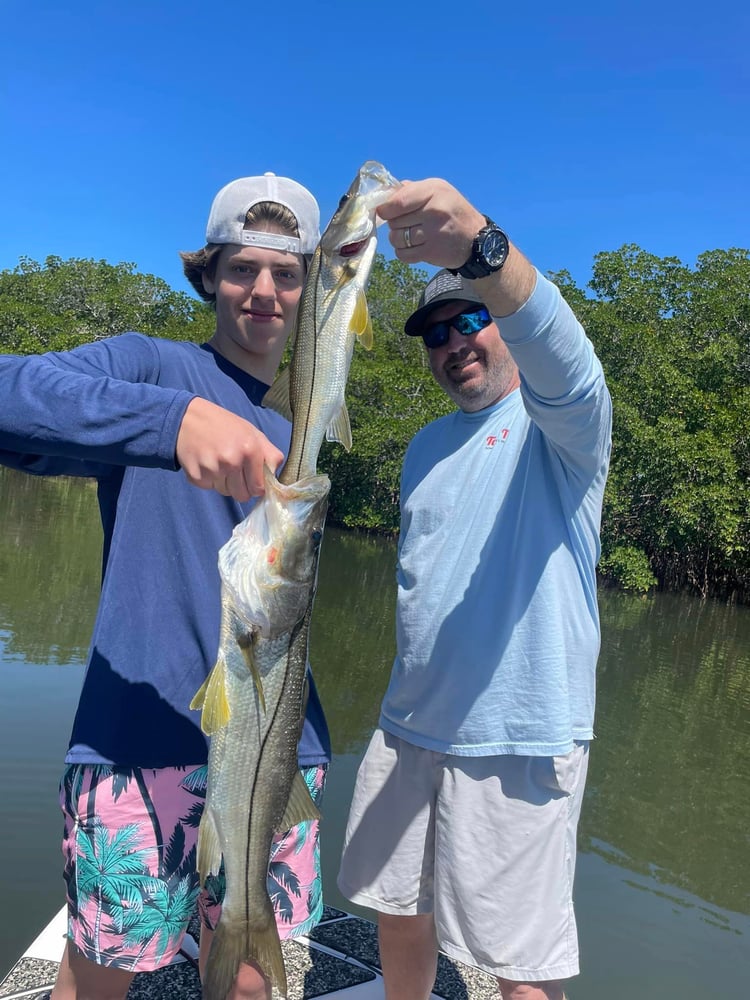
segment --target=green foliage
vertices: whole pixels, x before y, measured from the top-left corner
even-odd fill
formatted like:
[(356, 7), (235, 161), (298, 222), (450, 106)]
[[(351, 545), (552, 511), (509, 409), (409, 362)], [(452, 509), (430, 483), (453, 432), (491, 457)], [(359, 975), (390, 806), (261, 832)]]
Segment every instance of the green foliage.
[(13, 271), (0, 271), (0, 352), (25, 354), (54, 350), (66, 350), (87, 342), (131, 330), (172, 339), (203, 341), (210, 335), (214, 324), (211, 308), (181, 292), (174, 292), (161, 278), (137, 273), (134, 264), (123, 263), (111, 265), (104, 261), (81, 259), (64, 260), (50, 255), (42, 265), (24, 256)]
[(605, 499), (602, 572), (624, 585), (642, 591), (652, 572), (661, 587), (675, 590), (685, 588), (700, 594), (747, 600), (750, 595), (748, 519), (750, 467), (748, 408), (750, 389), (750, 255), (745, 249), (715, 250), (700, 256), (694, 271), (672, 258), (659, 259), (632, 245), (596, 256), (591, 287), (597, 298), (583, 300), (579, 289), (562, 287), (594, 343), (605, 370), (614, 405), (613, 458)]
[(619, 545), (611, 553), (603, 553), (599, 566), (601, 572), (607, 577), (617, 581), (622, 589), (630, 593), (645, 594), (658, 584), (656, 578), (651, 570), (648, 557), (644, 551), (633, 546), (625, 545)]
[[(613, 457), (604, 506), (601, 571), (606, 579), (639, 594), (657, 586), (746, 601), (750, 596), (750, 253), (745, 249), (713, 250), (701, 255), (692, 269), (673, 257), (659, 258), (631, 244), (596, 255), (589, 289), (580, 289), (566, 271), (551, 275), (587, 330), (601, 358), (614, 403)], [(403, 336), (403, 323), (416, 304), (427, 273), (377, 255), (367, 294), (376, 338), (372, 353), (356, 347), (346, 394), (355, 443), (348, 454), (338, 444), (324, 445), (319, 465), (332, 476), (330, 521), (344, 526), (389, 534), (397, 533), (400, 466), (406, 446), (418, 428), (454, 407), (434, 382), (421, 341)], [(17, 269), (0, 272), (0, 351), (19, 353), (67, 349), (85, 341), (130, 329), (165, 337), (203, 341), (212, 333), (214, 318), (210, 307), (168, 287), (159, 277), (138, 274), (133, 265), (49, 257), (42, 265), (22, 257)]]

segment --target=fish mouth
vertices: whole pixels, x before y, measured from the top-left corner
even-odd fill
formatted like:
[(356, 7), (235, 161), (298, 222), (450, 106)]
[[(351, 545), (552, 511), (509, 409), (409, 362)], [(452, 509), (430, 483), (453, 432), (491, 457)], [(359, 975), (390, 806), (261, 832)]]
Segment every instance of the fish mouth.
[(377, 223), (376, 210), (400, 184), (382, 165), (375, 161), (367, 161), (361, 168), (346, 194), (342, 197), (331, 221), (321, 237), (321, 246), (325, 252), (350, 258), (356, 256), (368, 240), (373, 236)]
[(369, 243), (369, 235), (363, 239), (356, 242), (344, 245), (340, 248), (339, 253), (342, 257), (351, 257), (356, 255)]

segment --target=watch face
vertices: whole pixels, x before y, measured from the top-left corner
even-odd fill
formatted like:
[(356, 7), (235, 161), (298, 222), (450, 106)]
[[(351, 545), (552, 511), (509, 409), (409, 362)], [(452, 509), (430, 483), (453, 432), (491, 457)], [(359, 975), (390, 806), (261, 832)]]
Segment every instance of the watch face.
[(491, 267), (499, 267), (504, 262), (508, 249), (507, 239), (501, 231), (497, 230), (491, 230), (484, 238), (481, 248), (483, 255)]

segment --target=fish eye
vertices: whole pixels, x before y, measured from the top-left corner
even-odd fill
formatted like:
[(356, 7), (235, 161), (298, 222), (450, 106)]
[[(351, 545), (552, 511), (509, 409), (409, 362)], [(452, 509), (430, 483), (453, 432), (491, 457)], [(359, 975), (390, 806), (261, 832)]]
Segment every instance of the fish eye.
[(311, 537), (312, 541), (317, 544), (321, 541), (322, 537), (322, 532), (318, 529), (316, 529), (312, 532)]
[(350, 197), (348, 193), (345, 193), (341, 198), (339, 202), (338, 208), (340, 209), (346, 204)]

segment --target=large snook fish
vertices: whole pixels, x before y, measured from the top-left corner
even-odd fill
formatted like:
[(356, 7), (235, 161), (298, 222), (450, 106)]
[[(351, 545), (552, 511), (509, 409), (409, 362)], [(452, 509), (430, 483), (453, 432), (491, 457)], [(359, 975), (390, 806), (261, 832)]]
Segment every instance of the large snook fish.
[(323, 234), (308, 272), (299, 308), (291, 363), (263, 401), (292, 417), (290, 454), (278, 479), (265, 469), (265, 494), (218, 553), (222, 583), (222, 624), (217, 662), (190, 706), (202, 709), (201, 728), (211, 737), (206, 802), (199, 833), (198, 868), (202, 884), (224, 864), (227, 890), (204, 974), (204, 1000), (225, 1000), (241, 962), (255, 962), (284, 997), (287, 991), (285, 968), (273, 907), (266, 888), (269, 859), (274, 834), (320, 816), (298, 768), (297, 749), (306, 707), (308, 638), (330, 482), (327, 476), (317, 474), (317, 456), (325, 434), (349, 447), (352, 439), (343, 395), (355, 339), (372, 340), (364, 291), (375, 254), (375, 209), (398, 184), (379, 163), (364, 164)]

